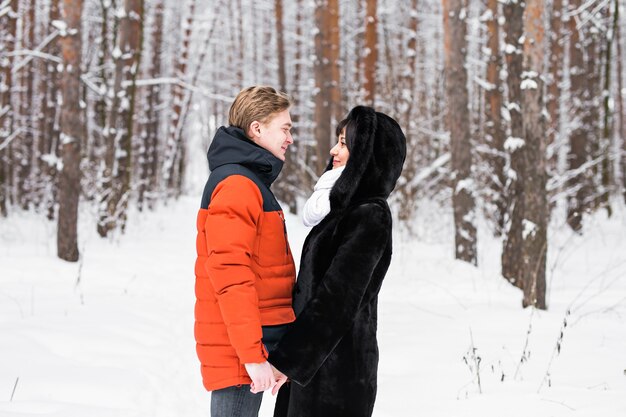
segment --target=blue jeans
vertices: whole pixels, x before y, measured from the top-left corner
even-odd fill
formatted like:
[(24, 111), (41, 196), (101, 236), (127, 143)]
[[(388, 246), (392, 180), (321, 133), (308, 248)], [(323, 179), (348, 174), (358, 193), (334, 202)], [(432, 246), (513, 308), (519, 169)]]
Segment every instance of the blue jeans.
[(257, 417), (261, 404), (263, 392), (255, 394), (250, 392), (250, 385), (238, 385), (212, 391), (211, 396), (211, 417)]

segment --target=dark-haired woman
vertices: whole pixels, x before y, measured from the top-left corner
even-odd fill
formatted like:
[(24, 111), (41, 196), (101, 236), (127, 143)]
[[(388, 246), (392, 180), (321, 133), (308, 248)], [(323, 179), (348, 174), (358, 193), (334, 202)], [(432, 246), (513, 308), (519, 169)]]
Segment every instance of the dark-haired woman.
[(368, 107), (357, 106), (348, 114), (337, 144), (331, 151), (332, 158), (326, 172), (346, 165), (330, 189), (328, 213), (319, 218), (304, 243), (298, 278), (294, 292), (294, 310), (297, 317), (270, 355), (269, 362), (281, 373), (287, 376), (291, 382), (283, 387), (278, 394), (275, 417), (371, 417), (376, 395), (378, 355), (376, 335), (377, 319), (377, 297), (390, 262), (392, 250), (392, 219), (387, 200), (401, 173), (406, 153), (405, 136), (395, 120)]

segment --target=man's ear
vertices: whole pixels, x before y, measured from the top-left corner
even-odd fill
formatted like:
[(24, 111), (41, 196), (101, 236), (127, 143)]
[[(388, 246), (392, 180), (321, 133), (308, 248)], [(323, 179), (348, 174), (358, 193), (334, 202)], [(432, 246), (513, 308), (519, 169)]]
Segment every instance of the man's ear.
[(254, 140), (260, 138), (260, 129), (261, 125), (259, 121), (254, 120), (250, 125), (247, 133), (250, 138)]

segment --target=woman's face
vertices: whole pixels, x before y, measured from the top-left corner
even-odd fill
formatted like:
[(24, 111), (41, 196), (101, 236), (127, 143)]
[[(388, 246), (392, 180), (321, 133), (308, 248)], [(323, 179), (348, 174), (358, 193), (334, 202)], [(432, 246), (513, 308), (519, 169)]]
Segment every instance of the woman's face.
[(346, 129), (344, 128), (341, 132), (337, 139), (337, 144), (330, 150), (330, 154), (333, 158), (333, 169), (345, 166), (349, 158), (349, 151), (346, 145), (345, 139)]

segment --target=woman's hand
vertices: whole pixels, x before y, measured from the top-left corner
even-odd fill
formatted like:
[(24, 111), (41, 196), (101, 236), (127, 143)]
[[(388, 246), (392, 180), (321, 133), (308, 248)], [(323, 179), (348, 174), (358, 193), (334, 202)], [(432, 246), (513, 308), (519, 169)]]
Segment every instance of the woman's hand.
[(276, 395), (284, 383), (288, 381), (288, 377), (285, 375), (280, 371), (274, 367), (275, 366), (270, 365), (273, 372), (274, 379), (276, 380), (276, 384), (274, 386), (272, 390), (272, 395)]
[(277, 382), (274, 376), (272, 368), (268, 361), (261, 363), (246, 363), (244, 365), (249, 376), (252, 380), (251, 387), (251, 392), (254, 393), (262, 392), (275, 387)]

